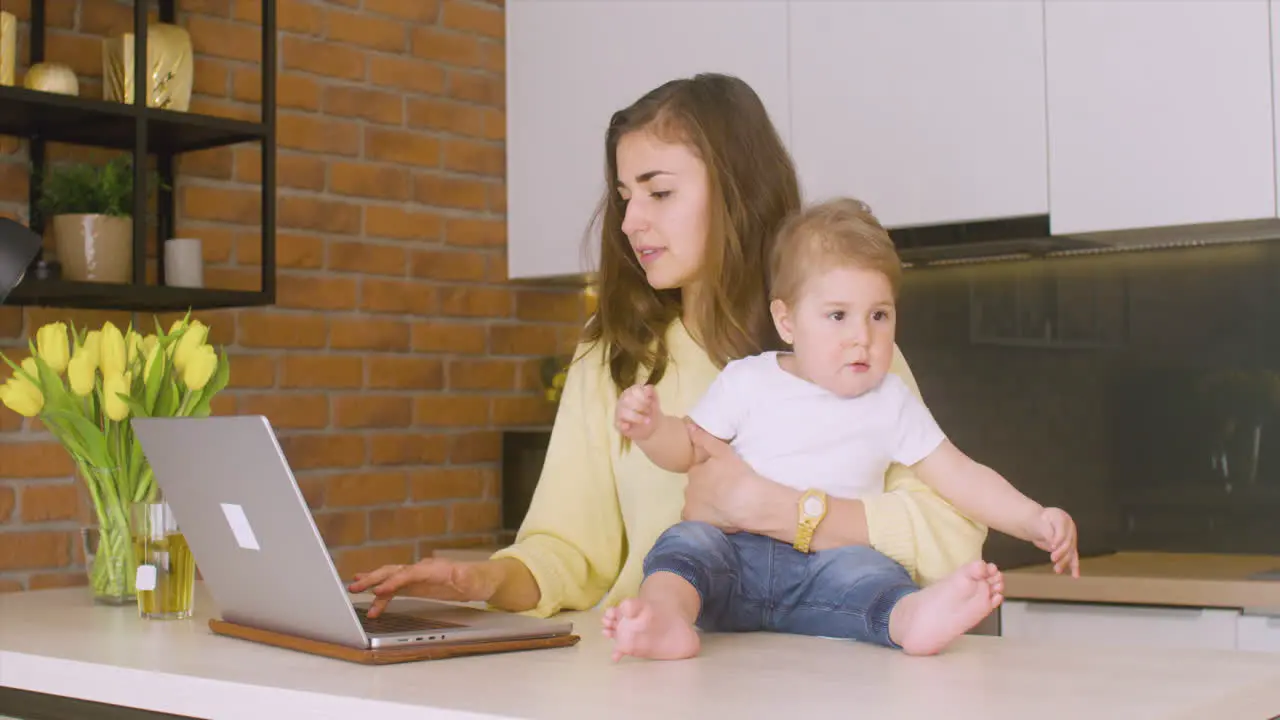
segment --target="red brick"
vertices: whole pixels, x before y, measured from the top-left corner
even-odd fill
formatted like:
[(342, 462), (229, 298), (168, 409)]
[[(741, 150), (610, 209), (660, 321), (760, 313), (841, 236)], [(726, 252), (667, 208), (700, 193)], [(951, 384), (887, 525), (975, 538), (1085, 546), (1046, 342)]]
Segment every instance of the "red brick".
[(472, 247), (497, 247), (506, 245), (506, 225), (504, 221), (457, 218), (446, 221), (445, 226), (445, 239), (450, 245)]
[(260, 63), (262, 59), (261, 53), (262, 43), (260, 26), (214, 19), (200, 16), (192, 16), (184, 23), (191, 36), (193, 49), (197, 55), (207, 55), (229, 59)]
[(509, 391), (515, 389), (519, 365), (516, 361), (504, 360), (457, 359), (450, 361), (448, 368), (448, 388), (455, 390), (492, 390)]
[(43, 573), (31, 575), (28, 589), (35, 590), (84, 586), (88, 584), (88, 575), (84, 572), (70, 572), (66, 573)]
[(369, 236), (409, 240), (437, 240), (443, 231), (443, 222), (441, 217), (432, 213), (409, 211), (396, 206), (370, 205), (365, 208), (365, 234)]
[(366, 317), (358, 318), (334, 318), (331, 322), (331, 347), (335, 349), (354, 350), (403, 351), (409, 348), (409, 325), (402, 321), (374, 319)]
[(329, 425), (329, 405), (328, 396), (320, 394), (284, 393), (282, 394), (245, 394), (238, 398), (239, 413), (254, 415), (265, 415), (276, 429), (319, 429)]
[(69, 533), (56, 531), (36, 531), (32, 532), (12, 531), (0, 531), (0, 571), (51, 568), (68, 566), (71, 559), (71, 537)]
[(335, 234), (358, 234), (360, 229), (361, 206), (354, 204), (331, 200), (309, 197), (286, 195), (278, 198), (278, 224), (283, 228), (313, 230), (319, 232)]
[(326, 482), (325, 501), (327, 506), (334, 507), (375, 506), (385, 504), (397, 504), (404, 501), (407, 496), (407, 478), (404, 473), (393, 471), (361, 471), (330, 476)]
[(488, 485), (496, 483), (496, 472), (490, 468), (460, 467), (430, 468), (416, 473), (411, 476), (411, 496), (414, 501), (432, 501), (452, 499), (478, 499), (485, 496)]
[(348, 355), (294, 354), (285, 357), (281, 363), (281, 388), (360, 388), (364, 382), (364, 361), (361, 357)]
[(540, 325), (516, 325), (490, 325), (489, 330), (489, 345), (491, 353), (497, 355), (537, 355), (542, 356), (555, 354), (560, 346), (555, 327)]
[(321, 117), (290, 112), (281, 112), (278, 118), (279, 127), (277, 136), (280, 147), (312, 152), (354, 156), (359, 154), (361, 145), (359, 125), (351, 121), (327, 119)]
[(16, 505), (16, 493), (12, 487), (0, 486), (0, 523), (8, 522)]
[(440, 94), (444, 91), (446, 80), (445, 70), (435, 64), (399, 57), (375, 55), (369, 59), (369, 80), (373, 85), (400, 89), (409, 92), (427, 94)]
[(483, 395), (467, 395), (434, 394), (420, 396), (415, 400), (414, 411), (414, 424), (418, 426), (441, 427), (474, 427), (487, 425), (489, 418), (489, 398)]
[[(84, 78), (102, 78), (102, 38), (70, 33), (50, 28), (46, 34), (45, 57), (68, 66), (81, 78), (82, 85)], [(18, 85), (22, 84), (25, 74), (25, 68), (16, 79)]]
[(364, 311), (381, 313), (398, 314), (428, 315), (435, 312), (437, 305), (436, 287), (416, 281), (410, 281), (370, 278), (365, 278), (362, 284), (360, 307)]
[(264, 313), (246, 313), (239, 318), (237, 340), (239, 344), (248, 347), (285, 348), (319, 348), (324, 347), (328, 333), (326, 317), (306, 314), (283, 314), (262, 312)]
[(441, 145), (438, 139), (417, 132), (370, 127), (365, 129), (365, 157), (373, 160), (402, 163), (427, 167), (439, 167), (441, 162)]
[(231, 370), (228, 387), (235, 388), (265, 388), (274, 386), (276, 377), (276, 359), (269, 355), (255, 354), (251, 355), (243, 354), (235, 354), (230, 357), (229, 362)]
[(413, 197), (416, 202), (431, 206), (477, 210), (484, 210), (487, 206), (487, 200), (490, 184), (473, 180), (422, 173), (413, 176)]
[(448, 514), (444, 507), (436, 505), (426, 505), (373, 510), (370, 514), (370, 524), (371, 536), (373, 540), (412, 539), (445, 534), (448, 523)]
[(414, 251), (410, 271), (415, 277), (453, 281), (482, 281), (486, 275), (486, 257), (474, 251), (466, 252), (438, 251)]
[(345, 86), (331, 86), (325, 89), (324, 102), (324, 111), (332, 115), (359, 118), (382, 124), (399, 125), (403, 123), (404, 113), (404, 102), (402, 96), (393, 93)]
[(395, 395), (361, 395), (341, 395), (334, 398), (334, 408), (335, 424), (342, 428), (395, 428), (408, 427), (412, 421), (412, 401), (410, 397)]
[(428, 24), (436, 22), (439, 11), (439, 0), (418, 0), (406, 3), (402, 0), (364, 0), (363, 9), (368, 12), (387, 15), (416, 23)]
[(369, 357), (369, 378), (368, 387), (376, 389), (427, 390), (441, 390), (444, 386), (444, 369), (442, 361), (414, 356), (386, 355), (374, 355)]
[(485, 327), (463, 322), (431, 322), (419, 322), (412, 327), (412, 349), (417, 352), (435, 352), (461, 354), (484, 354), (487, 343)]
[[(308, 0), (277, 0), (277, 25), (279, 30), (301, 34), (318, 35), (323, 32), (325, 17), (323, 7)], [(236, 19), (247, 22), (261, 24), (262, 20), (261, 0), (236, 0), (234, 15)]]
[(489, 73), (460, 70), (450, 70), (447, 77), (448, 95), (452, 98), (494, 107), (503, 107), (505, 102), (505, 86), (501, 78)]
[(413, 54), (418, 57), (451, 66), (478, 67), (482, 64), (484, 56), (480, 39), (473, 35), (433, 26), (422, 25), (414, 28), (411, 45)]
[[(322, 96), (322, 85), (313, 77), (301, 74), (288, 72), (277, 75), (276, 97), (278, 109), (293, 109), (309, 111), (316, 111), (320, 109)], [(251, 68), (237, 67), (232, 73), (232, 97), (240, 102), (253, 103), (261, 103), (263, 82), (260, 70)]]
[(581, 292), (549, 291), (545, 292), (535, 291), (521, 291), (516, 295), (516, 315), (518, 319), (544, 322), (585, 323), (584, 301)]
[(456, 434), (450, 436), (451, 444), (449, 454), (449, 462), (456, 464), (469, 464), (485, 462), (497, 462), (501, 457), (501, 436), (498, 432), (490, 431), (474, 431)]
[(408, 265), (408, 252), (402, 247), (360, 242), (332, 242), (329, 247), (328, 263), (331, 270), (376, 275), (392, 275), (403, 276)]
[(466, 31), (493, 38), (504, 39), (505, 29), (503, 12), (497, 9), (478, 5), (460, 0), (446, 0), (443, 7), (442, 24), (446, 27)]
[(316, 525), (327, 547), (354, 546), (365, 542), (368, 537), (367, 529), (369, 515), (364, 511), (343, 511), (341, 512), (322, 512), (314, 514)]
[[(277, 151), (276, 166), (276, 182), (279, 187), (294, 188), (309, 190), (324, 190), (327, 163), (323, 159), (308, 155), (286, 151)], [(235, 157), (235, 179), (239, 182), (255, 185), (260, 185), (262, 176), (261, 153), (257, 148), (246, 147), (237, 149)]]
[(490, 531), (499, 529), (500, 519), (500, 505), (495, 501), (483, 501), (481, 502), (460, 502), (451, 504), (450, 532), (460, 534)]
[(443, 167), (448, 170), (499, 177), (505, 172), (505, 154), (503, 146), (485, 142), (455, 139), (446, 141), (443, 152)]
[(69, 476), (76, 470), (66, 449), (56, 442), (0, 442), (0, 478), (44, 478)]
[(411, 195), (411, 178), (408, 169), (394, 166), (349, 162), (339, 162), (331, 165), (329, 186), (331, 191), (344, 195), (374, 198), (385, 200), (407, 200)]
[(22, 521), (28, 524), (45, 522), (75, 520), (79, 505), (79, 488), (71, 482), (47, 485), (31, 485), (24, 488), (21, 495)]
[(499, 397), (493, 397), (492, 418), (494, 425), (507, 426), (549, 425), (554, 419), (556, 410), (555, 405), (546, 401), (541, 394), (534, 395)]
[(364, 52), (355, 48), (319, 41), (314, 41), (286, 35), (282, 39), (280, 50), (283, 60), (283, 67), (287, 70), (298, 70), (320, 75), (351, 80), (362, 80), (366, 73)]
[[(325, 254), (324, 241), (320, 238), (283, 232), (276, 232), (276, 261), (279, 268), (318, 269), (323, 267)], [(254, 264), (261, 264), (261, 242), (259, 237), (250, 237), (237, 244), (237, 258), (241, 263)]]
[(320, 468), (336, 468), (357, 467), (364, 464), (366, 455), (366, 440), (362, 434), (324, 432), (316, 434), (296, 434), (280, 438), (281, 445), (291, 466), (296, 470)]
[(322, 277), (280, 273), (277, 278), (277, 293), (276, 306), (283, 308), (326, 310), (347, 310), (356, 308), (358, 289), (356, 280), (342, 277)]
[(260, 191), (189, 185), (182, 190), (181, 195), (182, 212), (185, 218), (191, 220), (207, 220), (227, 222), (245, 225), (260, 225), (262, 204)]
[(371, 436), (370, 443), (370, 463), (377, 466), (396, 465), (438, 464), (447, 461), (449, 452), (449, 438), (443, 435), (428, 435), (420, 433), (378, 433)]
[(511, 315), (512, 298), (509, 290), (493, 288), (456, 286), (440, 288), (440, 314), (447, 316), (482, 317), (505, 318)]
[[(175, 232), (175, 237), (193, 237), (200, 238), (202, 242), (202, 255), (207, 264), (219, 264), (227, 262), (231, 257), (235, 246), (241, 237), (248, 237), (241, 229), (194, 221), (188, 224), (180, 225)], [(254, 241), (258, 240), (255, 235)]]
[(328, 36), (331, 41), (346, 43), (386, 52), (402, 53), (408, 48), (408, 33), (404, 23), (367, 14), (330, 11)]
[(8, 338), (17, 337), (23, 332), (23, 313), (21, 307), (0, 307), (0, 337)]

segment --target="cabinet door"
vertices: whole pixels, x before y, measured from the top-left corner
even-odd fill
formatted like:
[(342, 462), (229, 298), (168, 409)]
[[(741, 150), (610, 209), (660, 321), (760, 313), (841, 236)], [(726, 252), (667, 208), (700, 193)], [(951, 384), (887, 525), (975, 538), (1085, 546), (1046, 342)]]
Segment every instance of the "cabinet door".
[(1058, 234), (1275, 217), (1277, 203), (1268, 0), (1238, 0), (1231, 2), (1190, 2), (1166, 0), (1047, 0), (1045, 7), (1048, 106), (1051, 230)]
[(975, 1), (941, 2), (794, 0), (790, 3), (790, 39), (793, 146), (806, 201), (851, 194), (867, 202), (886, 226), (899, 227), (1044, 214), (1048, 212), (1042, 4), (1038, 2)]
[(1246, 610), (1239, 619), (1237, 637), (1237, 649), (1243, 651), (1280, 653), (1280, 612), (1266, 613), (1257, 613)]
[(786, 0), (727, 2), (720, 0), (509, 0), (506, 7), (508, 272), (513, 279), (579, 274), (593, 271), (599, 236), (588, 226), (605, 187), (604, 135), (612, 114), (668, 80), (704, 72), (719, 72), (739, 76), (760, 95), (782, 137), (787, 139)]
[(1175, 608), (1009, 600), (1001, 606), (1001, 637), (1047, 642), (1129, 647), (1184, 648), (1232, 650), (1236, 647), (1238, 611), (1230, 609), (1203, 608)]

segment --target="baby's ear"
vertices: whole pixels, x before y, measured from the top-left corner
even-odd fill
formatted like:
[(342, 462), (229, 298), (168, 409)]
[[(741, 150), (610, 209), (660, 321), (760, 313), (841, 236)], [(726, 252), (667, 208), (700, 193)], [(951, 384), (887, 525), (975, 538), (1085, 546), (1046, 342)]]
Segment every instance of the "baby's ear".
[(793, 335), (789, 311), (785, 303), (780, 299), (773, 299), (770, 304), (770, 310), (775, 327), (779, 335), (783, 341), (789, 344), (793, 344)]

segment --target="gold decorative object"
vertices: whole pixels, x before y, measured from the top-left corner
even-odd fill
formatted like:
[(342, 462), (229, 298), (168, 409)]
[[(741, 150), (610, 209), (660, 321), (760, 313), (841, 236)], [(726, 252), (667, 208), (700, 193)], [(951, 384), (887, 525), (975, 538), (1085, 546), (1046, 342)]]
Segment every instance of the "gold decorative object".
[(24, 79), (24, 87), (37, 91), (76, 96), (79, 92), (78, 80), (73, 70), (65, 64), (59, 63), (36, 63), (29, 68)]
[(16, 19), (14, 15), (8, 12), (0, 11), (0, 86), (13, 86), (15, 82), (16, 50), (17, 46), (16, 39)]
[[(154, 23), (149, 25), (147, 38), (148, 74), (147, 103), (149, 107), (180, 111), (188, 110), (193, 84), (193, 53), (189, 33), (182, 27), (167, 23)], [(104, 100), (130, 104), (134, 102), (134, 33), (125, 33), (119, 37), (103, 40)]]

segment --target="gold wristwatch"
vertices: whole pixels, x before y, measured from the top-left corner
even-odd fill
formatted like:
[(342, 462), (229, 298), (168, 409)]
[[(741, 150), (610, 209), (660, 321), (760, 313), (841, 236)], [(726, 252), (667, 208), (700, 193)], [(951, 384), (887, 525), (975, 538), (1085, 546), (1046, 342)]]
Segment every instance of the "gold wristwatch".
[(811, 542), (817, 527), (827, 513), (827, 494), (820, 490), (810, 489), (801, 495), (798, 505), (798, 523), (795, 540), (793, 545), (796, 550), (806, 553), (810, 552)]

